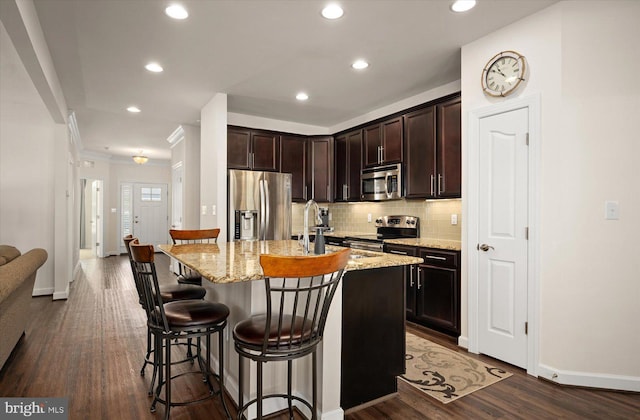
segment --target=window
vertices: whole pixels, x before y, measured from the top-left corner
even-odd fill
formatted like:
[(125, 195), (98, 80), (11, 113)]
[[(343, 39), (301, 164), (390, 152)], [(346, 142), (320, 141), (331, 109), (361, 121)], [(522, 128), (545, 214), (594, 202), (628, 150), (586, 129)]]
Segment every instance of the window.
[(146, 187), (142, 187), (141, 190), (141, 201), (162, 201), (162, 195), (161, 193), (162, 189), (153, 187), (153, 188)]

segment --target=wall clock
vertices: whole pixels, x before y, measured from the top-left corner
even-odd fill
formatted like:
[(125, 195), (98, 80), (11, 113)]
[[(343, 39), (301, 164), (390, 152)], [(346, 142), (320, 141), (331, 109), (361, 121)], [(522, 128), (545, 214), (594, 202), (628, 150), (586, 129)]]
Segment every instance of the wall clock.
[(524, 79), (526, 67), (525, 57), (514, 51), (502, 51), (489, 60), (483, 70), (481, 79), (483, 91), (488, 95), (496, 97), (504, 97), (514, 92), (519, 85)]

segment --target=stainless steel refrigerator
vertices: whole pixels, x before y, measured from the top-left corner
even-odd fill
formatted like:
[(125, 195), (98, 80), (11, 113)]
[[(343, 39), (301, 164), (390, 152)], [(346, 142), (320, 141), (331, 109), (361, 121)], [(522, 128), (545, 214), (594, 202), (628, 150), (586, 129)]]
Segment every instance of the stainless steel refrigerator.
[(229, 241), (246, 240), (287, 240), (291, 238), (291, 174), (267, 172), (236, 170), (229, 170), (228, 183), (228, 227)]

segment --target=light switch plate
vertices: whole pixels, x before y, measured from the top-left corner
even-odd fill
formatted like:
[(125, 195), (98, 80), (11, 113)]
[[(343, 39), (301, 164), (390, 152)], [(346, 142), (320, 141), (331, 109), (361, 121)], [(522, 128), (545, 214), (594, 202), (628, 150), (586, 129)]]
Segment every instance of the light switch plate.
[(217, 213), (216, 205), (214, 205), (216, 204), (212, 205), (212, 214), (214, 217)]
[(202, 205), (201, 208), (201, 213), (202, 215), (206, 215), (207, 213), (207, 207), (206, 205)]
[(606, 201), (605, 204), (605, 219), (608, 220), (618, 220), (620, 215), (619, 214), (619, 205), (618, 201)]
[(369, 213), (367, 215), (367, 222), (370, 223), (372, 222), (372, 215), (373, 214)]

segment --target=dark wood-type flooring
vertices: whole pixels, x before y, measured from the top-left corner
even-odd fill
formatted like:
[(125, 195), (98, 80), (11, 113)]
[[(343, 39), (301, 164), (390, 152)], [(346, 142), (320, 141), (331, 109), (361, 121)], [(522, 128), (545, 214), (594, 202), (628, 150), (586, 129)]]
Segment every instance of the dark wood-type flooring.
[[(146, 419), (161, 418), (165, 409), (159, 404), (157, 414), (150, 413), (147, 392), (149, 377), (140, 377), (141, 358), (146, 346), (145, 316), (137, 301), (128, 260), (125, 256), (82, 260), (82, 273), (72, 286), (68, 301), (52, 301), (50, 297), (32, 298), (30, 326), (0, 373), (0, 397), (70, 397), (70, 419)], [(399, 393), (386, 400), (346, 415), (347, 420), (392, 419), (475, 419), (496, 418), (557, 419), (640, 419), (640, 394), (563, 387), (529, 376), (522, 370), (487, 357), (471, 355), (512, 372), (512, 377), (446, 405), (434, 400), (399, 380)], [(197, 406), (172, 408), (172, 419), (223, 419), (221, 406), (217, 398)], [(189, 397), (204, 387), (198, 375), (187, 375), (175, 382), (177, 398)], [(450, 338), (410, 324), (409, 331), (463, 353)], [(167, 268), (168, 260), (166, 256), (157, 253), (157, 264), (162, 282), (175, 281)]]

